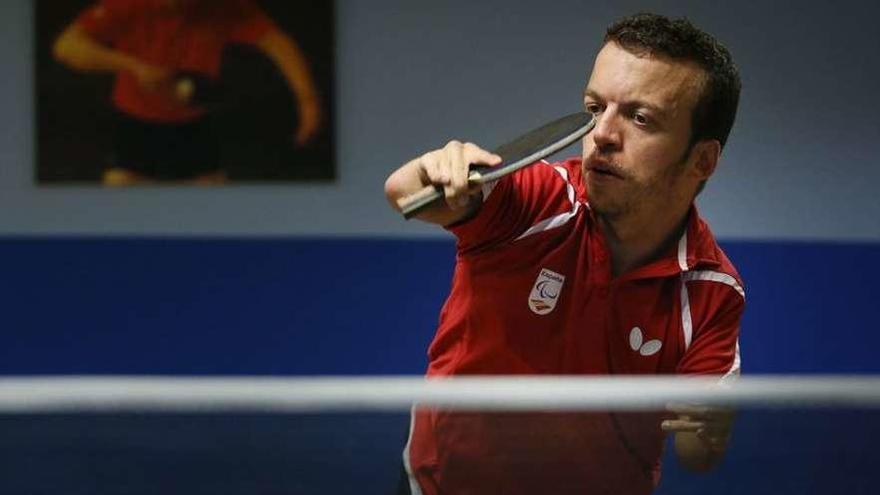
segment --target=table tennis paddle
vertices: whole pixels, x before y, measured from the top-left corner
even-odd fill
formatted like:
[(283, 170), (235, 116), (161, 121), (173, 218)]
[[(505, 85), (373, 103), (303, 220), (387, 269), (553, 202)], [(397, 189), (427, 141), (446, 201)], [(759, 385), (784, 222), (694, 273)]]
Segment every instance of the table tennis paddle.
[[(595, 124), (592, 113), (578, 112), (558, 119), (532, 130), (513, 140), (496, 148), (492, 152), (502, 158), (502, 163), (496, 166), (471, 165), (468, 180), (473, 186), (491, 182), (534, 163), (572, 144), (591, 130)], [(442, 185), (428, 186), (413, 194), (402, 199), (399, 204), (404, 218), (409, 219), (429, 207), (443, 202), (445, 194)]]

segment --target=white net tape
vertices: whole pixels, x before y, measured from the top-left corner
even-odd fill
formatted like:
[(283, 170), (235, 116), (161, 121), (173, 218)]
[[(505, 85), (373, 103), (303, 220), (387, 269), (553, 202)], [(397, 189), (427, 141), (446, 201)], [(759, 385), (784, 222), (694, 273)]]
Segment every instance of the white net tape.
[(750, 376), (720, 385), (717, 378), (641, 377), (547, 377), (523, 376), (449, 378), (427, 380), (420, 377), (325, 377), (303, 378), (261, 377), (44, 377), (0, 377), (0, 413), (119, 412), (190, 412), (261, 411), (278, 413), (368, 411), (407, 412), (413, 405), (470, 410), (534, 410), (538, 411), (661, 410), (671, 403), (693, 403), (742, 407), (839, 407), (880, 408), (880, 376)]

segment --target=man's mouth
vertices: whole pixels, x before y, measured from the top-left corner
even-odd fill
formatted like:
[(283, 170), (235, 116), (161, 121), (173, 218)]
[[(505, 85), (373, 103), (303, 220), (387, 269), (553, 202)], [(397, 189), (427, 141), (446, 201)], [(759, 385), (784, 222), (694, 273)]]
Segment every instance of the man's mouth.
[(620, 174), (616, 167), (609, 163), (597, 160), (590, 160), (585, 167), (587, 171), (601, 177), (611, 177), (622, 178), (622, 174)]

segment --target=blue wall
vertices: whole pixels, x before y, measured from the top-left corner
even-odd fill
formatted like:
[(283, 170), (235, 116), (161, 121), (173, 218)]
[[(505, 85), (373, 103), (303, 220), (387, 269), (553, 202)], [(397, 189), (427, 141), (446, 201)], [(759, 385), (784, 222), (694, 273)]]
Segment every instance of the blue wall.
[[(283, 238), (242, 239), (80, 238), (6, 238), (0, 241), (1, 274), (0, 296), (5, 312), (0, 339), (0, 374), (86, 373), (143, 374), (417, 374), (424, 371), (426, 350), (449, 285), (455, 249), (450, 240), (311, 239)], [(810, 372), (880, 372), (880, 362), (873, 353), (880, 343), (878, 333), (869, 327), (878, 297), (880, 245), (782, 242), (725, 242), (724, 247), (747, 282), (747, 307), (741, 338), (744, 371), (750, 373)]]
[[(0, 374), (82, 373), (171, 374), (378, 374), (421, 373), (440, 304), (448, 288), (454, 250), (449, 240), (307, 239), (112, 239), (6, 238), (0, 241), (0, 299), (5, 312), (0, 339)], [(0, 491), (7, 494), (172, 493), (219, 491), (226, 493), (394, 493), (408, 419), (404, 414), (254, 415), (165, 415), (2, 415), (0, 419)], [(748, 303), (742, 331), (742, 351), (746, 373), (809, 372), (880, 372), (875, 354), (880, 338), (868, 322), (873, 320), (878, 292), (880, 244), (727, 242), (723, 245), (746, 279)], [(871, 493), (868, 475), (878, 459), (870, 441), (880, 430), (875, 411), (834, 411), (744, 410), (724, 463), (710, 477), (684, 472), (668, 451), (659, 493)], [(828, 458), (835, 459), (835, 469), (827, 469)]]

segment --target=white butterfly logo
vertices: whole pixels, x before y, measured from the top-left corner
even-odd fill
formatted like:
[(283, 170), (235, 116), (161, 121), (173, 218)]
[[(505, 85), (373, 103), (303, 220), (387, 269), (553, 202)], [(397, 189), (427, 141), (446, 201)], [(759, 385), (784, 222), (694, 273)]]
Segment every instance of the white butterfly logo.
[(644, 339), (642, 331), (639, 327), (634, 327), (630, 333), (629, 340), (630, 346), (633, 351), (638, 351), (643, 356), (649, 356), (658, 353), (662, 346), (662, 341), (655, 339), (643, 342)]

